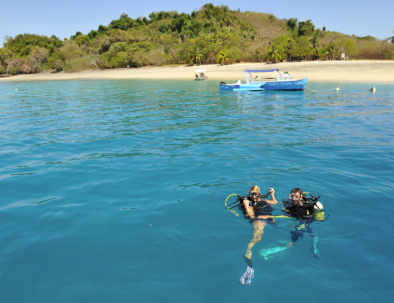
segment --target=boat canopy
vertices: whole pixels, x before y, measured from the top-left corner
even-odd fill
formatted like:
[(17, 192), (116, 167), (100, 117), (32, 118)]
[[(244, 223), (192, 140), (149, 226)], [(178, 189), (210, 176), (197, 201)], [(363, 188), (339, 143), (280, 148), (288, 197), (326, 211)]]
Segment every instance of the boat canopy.
[(270, 70), (245, 70), (245, 72), (268, 72), (279, 71), (279, 69), (274, 69)]
[(195, 73), (201, 73), (206, 72), (206, 69), (198, 69), (200, 70), (195, 70)]

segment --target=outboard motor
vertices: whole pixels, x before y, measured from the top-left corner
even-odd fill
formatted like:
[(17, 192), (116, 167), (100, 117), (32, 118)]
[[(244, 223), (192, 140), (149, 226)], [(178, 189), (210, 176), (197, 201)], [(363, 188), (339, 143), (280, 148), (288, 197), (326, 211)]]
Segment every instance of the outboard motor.
[(226, 85), (226, 83), (224, 82), (220, 82), (220, 85)]

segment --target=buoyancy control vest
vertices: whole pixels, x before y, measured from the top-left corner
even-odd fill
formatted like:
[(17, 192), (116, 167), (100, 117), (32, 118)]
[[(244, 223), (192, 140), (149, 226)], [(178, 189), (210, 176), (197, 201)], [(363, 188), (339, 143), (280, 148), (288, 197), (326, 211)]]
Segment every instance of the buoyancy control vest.
[(248, 196), (244, 196), (239, 198), (238, 199), (238, 209), (245, 215), (247, 214), (243, 201), (246, 200), (250, 201), (249, 202), (249, 206), (253, 207), (254, 214), (257, 215), (269, 215), (272, 213), (273, 209), (271, 205), (263, 201), (262, 199), (258, 201), (254, 201)]
[[(318, 221), (321, 222), (326, 219), (323, 206), (318, 200), (319, 196), (316, 197), (308, 193), (304, 192), (303, 200), (300, 205), (294, 205), (290, 199), (285, 199), (281, 201), (283, 206), (282, 211), (283, 211), (290, 216), (298, 219)], [(311, 198), (306, 197), (305, 194), (311, 195)]]
[(295, 205), (291, 203), (290, 206), (287, 202), (288, 206), (284, 208), (284, 212), (290, 216), (298, 219), (307, 220), (313, 220), (314, 208), (314, 206), (310, 204), (306, 204), (301, 202), (301, 204), (299, 205)]

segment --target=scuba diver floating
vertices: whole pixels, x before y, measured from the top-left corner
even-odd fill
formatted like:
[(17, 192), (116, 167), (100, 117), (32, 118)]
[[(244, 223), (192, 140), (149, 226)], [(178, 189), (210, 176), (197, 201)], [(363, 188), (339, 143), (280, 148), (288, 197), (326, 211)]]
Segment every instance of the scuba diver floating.
[[(253, 220), (253, 237), (247, 247), (246, 252), (244, 257), (246, 261), (247, 269), (240, 279), (240, 283), (243, 285), (250, 284), (251, 280), (254, 276), (254, 270), (251, 259), (252, 255), (252, 248), (261, 240), (264, 233), (264, 229), (267, 223), (275, 223), (274, 218), (270, 218), (273, 210), (272, 205), (279, 204), (274, 195), (275, 191), (272, 187), (270, 188), (267, 194), (262, 197), (260, 189), (256, 184), (250, 188), (248, 196), (243, 197), (239, 197), (238, 202), (240, 210), (243, 212), (245, 218), (249, 220)], [(271, 195), (272, 200), (264, 199)]]
[[(317, 200), (321, 197), (318, 196), (316, 197), (308, 193), (304, 193), (308, 194), (312, 197), (308, 199), (304, 194), (301, 188), (294, 188), (289, 195), (289, 199), (282, 200), (283, 208), (282, 210), (286, 217), (290, 217), (294, 218), (298, 221), (298, 225), (294, 226), (295, 230), (290, 232), (292, 236), (291, 237), (291, 242), (288, 243), (287, 248), (293, 247), (300, 237), (303, 238), (304, 233), (307, 232), (312, 237), (311, 246), (311, 251), (315, 258), (321, 260), (316, 247), (318, 240), (317, 235), (313, 233), (313, 231), (309, 225), (314, 221), (324, 221), (324, 216), (323, 205)], [(282, 248), (277, 251), (284, 250)]]
[(295, 230), (290, 232), (292, 234), (291, 241), (287, 246), (289, 248), (295, 245), (300, 236), (302, 239), (305, 232), (309, 233), (312, 238), (312, 243), (311, 250), (315, 258), (320, 259), (316, 246), (318, 239), (317, 235), (315, 235), (309, 225), (314, 221), (324, 220), (323, 205), (317, 200), (321, 197), (318, 196), (316, 197), (308, 193), (312, 197), (310, 198), (305, 197), (303, 191), (299, 188), (295, 188), (289, 193), (289, 198), (282, 201), (284, 207), (283, 211), (287, 216), (296, 218), (298, 220), (298, 224), (295, 226)]

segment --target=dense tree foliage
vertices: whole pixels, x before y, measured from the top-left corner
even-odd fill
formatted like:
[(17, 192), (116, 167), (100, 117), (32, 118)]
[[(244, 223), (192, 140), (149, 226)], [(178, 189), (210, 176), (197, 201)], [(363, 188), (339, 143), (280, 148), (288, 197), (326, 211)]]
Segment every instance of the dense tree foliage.
[(59, 71), (72, 71), (95, 68), (100, 69), (126, 67), (138, 67), (150, 65), (215, 63), (228, 64), (235, 62), (260, 62), (264, 61), (334, 59), (344, 52), (352, 59), (394, 59), (394, 37), (382, 41), (370, 36), (362, 37), (348, 36), (335, 32), (317, 29), (311, 20), (299, 21), (296, 17), (286, 20), (278, 19), (273, 14), (233, 11), (226, 6), (215, 6), (209, 3), (199, 9), (188, 14), (175, 11), (150, 13), (149, 18), (141, 16), (134, 20), (124, 13), (116, 20), (111, 21), (107, 26), (101, 25), (87, 33), (77, 32), (68, 39), (61, 41), (54, 36), (50, 37), (26, 34), (19, 35), (14, 38), (6, 37), (4, 45), (0, 50), (0, 73), (8, 73), (12, 74), (40, 72), (44, 70)]

